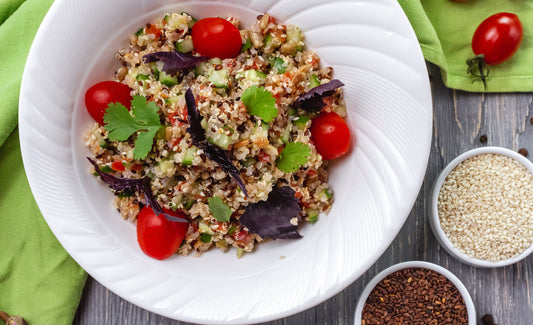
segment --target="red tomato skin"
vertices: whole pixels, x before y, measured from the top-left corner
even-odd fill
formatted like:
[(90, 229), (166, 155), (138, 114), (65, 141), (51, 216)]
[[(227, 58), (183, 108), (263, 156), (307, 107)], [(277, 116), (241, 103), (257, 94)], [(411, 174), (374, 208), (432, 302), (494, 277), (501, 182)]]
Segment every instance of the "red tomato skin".
[(109, 103), (120, 103), (130, 109), (132, 97), (130, 94), (131, 90), (127, 85), (114, 81), (104, 81), (95, 84), (88, 89), (85, 94), (85, 104), (88, 111), (92, 118), (101, 125), (104, 125), (103, 117)]
[(200, 54), (209, 58), (217, 57), (221, 59), (232, 58), (236, 57), (240, 53), (242, 46), (242, 41), (239, 29), (227, 20), (217, 17), (210, 17), (208, 18), (200, 19), (193, 25), (191, 34), (195, 50)]
[(349, 150), (351, 139), (350, 131), (344, 119), (334, 112), (326, 112), (313, 119), (310, 129), (311, 133), (311, 138), (319, 154), (326, 160), (331, 160), (339, 157), (345, 154)]
[[(151, 207), (145, 206), (140, 212), (137, 221), (137, 237), (140, 248), (146, 255), (159, 260), (163, 260), (175, 254), (184, 239), (188, 229), (188, 223), (175, 222), (167, 220), (163, 214), (156, 216)], [(175, 211), (164, 209), (167, 214), (178, 217), (183, 219), (187, 219), (185, 214), (180, 211)]]
[(522, 25), (517, 15), (511, 13), (504, 12), (493, 15), (487, 18), (479, 25), (474, 33), (472, 41), (472, 49), (476, 55), (484, 55), (484, 62), (490, 65), (496, 65), (504, 62), (514, 55), (518, 49), (522, 41), (523, 35), (523, 30)]

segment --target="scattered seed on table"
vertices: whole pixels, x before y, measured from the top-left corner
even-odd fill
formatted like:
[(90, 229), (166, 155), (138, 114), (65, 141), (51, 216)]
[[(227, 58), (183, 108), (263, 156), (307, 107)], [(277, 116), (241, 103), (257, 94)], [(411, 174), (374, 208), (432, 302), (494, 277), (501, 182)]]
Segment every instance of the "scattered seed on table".
[(524, 156), (525, 157), (529, 156), (528, 155), (528, 150), (524, 148), (520, 148), (518, 151), (518, 153)]
[(389, 275), (377, 284), (368, 297), (362, 310), (362, 325), (387, 324), (455, 324), (459, 325), (468, 323), (467, 312), (463, 297), (451, 281), (443, 275), (434, 271), (422, 268), (407, 268), (395, 272)]
[(488, 140), (487, 136), (485, 135), (481, 135), (479, 139), (479, 140), (482, 144), (486, 144)]

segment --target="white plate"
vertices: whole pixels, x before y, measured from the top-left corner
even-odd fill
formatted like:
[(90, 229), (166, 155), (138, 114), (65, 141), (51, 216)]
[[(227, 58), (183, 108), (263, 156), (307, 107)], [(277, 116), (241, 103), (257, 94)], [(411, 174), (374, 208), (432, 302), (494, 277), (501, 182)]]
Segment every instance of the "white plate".
[[(314, 306), (343, 290), (367, 270), (385, 250), (401, 228), (414, 203), (423, 180), (430, 150), (432, 119), (431, 95), (424, 61), (413, 31), (396, 0), (311, 1), (277, 0), (188, 1), (152, 0), (148, 1), (118, 0), (69, 1), (56, 0), (42, 23), (28, 57), (21, 88), (19, 117), (22, 154), (29, 182), (36, 200), (49, 226), (70, 255), (95, 279), (117, 294), (137, 305), (164, 316), (189, 322), (242, 324), (266, 321), (287, 316)], [(254, 21), (257, 14), (268, 12), (282, 22), (297, 24), (304, 31), (308, 45), (317, 50), (325, 65), (333, 66), (336, 77), (345, 83), (345, 98), (349, 108), (347, 120), (356, 137), (356, 144), (347, 157), (332, 164), (330, 181), (336, 193), (336, 200), (329, 215), (321, 217), (316, 224), (303, 227), (301, 240), (266, 242), (255, 252), (237, 260), (234, 251), (226, 254), (213, 250), (198, 258), (176, 256), (162, 262), (148, 258), (138, 248), (134, 226), (122, 220), (112, 206), (112, 194), (90, 174), (82, 137), (92, 122), (83, 105), (84, 92), (94, 82), (112, 78), (116, 50), (127, 45), (127, 37), (148, 21), (168, 11), (187, 11), (196, 17), (236, 15), (246, 23)]]

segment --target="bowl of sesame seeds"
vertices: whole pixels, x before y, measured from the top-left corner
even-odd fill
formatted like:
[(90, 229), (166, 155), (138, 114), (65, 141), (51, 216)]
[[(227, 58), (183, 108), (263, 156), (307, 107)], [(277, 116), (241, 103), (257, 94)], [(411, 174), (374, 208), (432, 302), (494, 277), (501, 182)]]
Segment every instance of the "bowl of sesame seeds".
[(431, 195), (430, 225), (438, 241), (452, 256), (465, 263), (473, 266), (490, 268), (511, 265), (527, 257), (533, 250), (533, 163), (523, 156), (512, 150), (500, 147), (484, 147), (470, 150), (458, 156), (445, 167), (436, 180)]

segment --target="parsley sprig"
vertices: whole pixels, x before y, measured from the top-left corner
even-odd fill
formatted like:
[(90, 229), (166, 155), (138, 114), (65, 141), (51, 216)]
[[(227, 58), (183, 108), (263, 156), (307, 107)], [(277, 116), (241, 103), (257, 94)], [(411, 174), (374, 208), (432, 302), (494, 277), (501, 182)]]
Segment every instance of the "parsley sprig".
[(286, 173), (290, 173), (296, 171), (301, 166), (306, 163), (311, 152), (311, 148), (307, 144), (299, 142), (289, 142), (285, 147), (281, 153), (277, 161), (277, 168)]
[(135, 159), (145, 159), (152, 147), (154, 137), (161, 127), (161, 123), (159, 117), (157, 105), (153, 102), (149, 102), (144, 96), (138, 95), (134, 95), (131, 104), (131, 113), (125, 106), (120, 103), (110, 103), (104, 116), (105, 128), (109, 133), (108, 138), (113, 141), (125, 141), (134, 134), (137, 133), (137, 137), (134, 143), (134, 149), (133, 153)]
[(278, 110), (276, 107), (276, 100), (273, 96), (271, 92), (267, 90), (263, 87), (259, 87), (254, 85), (246, 89), (241, 96), (242, 101), (246, 107), (250, 115), (255, 115), (262, 119), (263, 121), (268, 123), (278, 116)]

